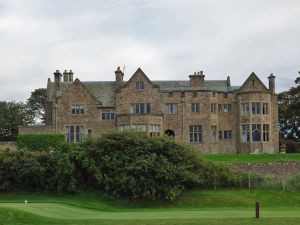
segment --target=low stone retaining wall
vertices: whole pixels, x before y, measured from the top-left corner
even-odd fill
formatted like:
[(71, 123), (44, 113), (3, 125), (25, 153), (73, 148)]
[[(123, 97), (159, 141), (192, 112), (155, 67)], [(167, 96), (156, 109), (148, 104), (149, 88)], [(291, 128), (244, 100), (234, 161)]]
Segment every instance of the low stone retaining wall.
[(285, 163), (274, 163), (254, 164), (245, 164), (231, 165), (231, 167), (241, 170), (247, 173), (250, 171), (251, 174), (257, 174), (263, 176), (274, 176), (280, 178), (285, 178), (292, 175), (296, 174), (300, 174), (300, 163), (296, 162), (289, 162)]
[(6, 147), (10, 148), (9, 147), (13, 148), (17, 148), (17, 142), (0, 142), (0, 148), (8, 148)]
[(42, 126), (26, 126), (28, 127), (20, 126), (18, 128), (18, 133), (21, 134), (39, 133), (53, 133), (54, 131), (54, 129), (53, 128), (49, 126), (45, 126), (41, 125)]

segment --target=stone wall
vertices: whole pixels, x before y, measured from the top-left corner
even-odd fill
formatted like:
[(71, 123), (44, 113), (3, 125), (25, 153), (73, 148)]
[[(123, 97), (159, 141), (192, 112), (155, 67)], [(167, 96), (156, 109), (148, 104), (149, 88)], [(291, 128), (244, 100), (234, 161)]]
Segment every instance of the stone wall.
[(251, 174), (256, 174), (262, 176), (274, 176), (280, 178), (278, 179), (283, 179), (289, 176), (296, 174), (300, 174), (300, 163), (294, 162), (291, 162), (287, 163), (274, 163), (254, 164), (245, 164), (233, 165), (230, 167), (241, 170), (247, 173), (250, 171)]
[(54, 129), (50, 126), (46, 126), (40, 125), (42, 126), (29, 126), (23, 127), (25, 126), (19, 126), (18, 129), (18, 133), (21, 134), (39, 133), (53, 133), (54, 131)]
[(0, 149), (5, 148), (17, 148), (17, 142), (0, 142)]

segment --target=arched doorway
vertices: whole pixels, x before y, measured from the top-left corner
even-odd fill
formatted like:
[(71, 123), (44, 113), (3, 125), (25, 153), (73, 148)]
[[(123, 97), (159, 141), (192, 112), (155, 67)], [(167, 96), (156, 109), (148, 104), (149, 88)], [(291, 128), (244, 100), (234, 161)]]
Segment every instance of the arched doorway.
[(175, 134), (173, 130), (168, 129), (168, 130), (165, 131), (165, 134), (170, 137), (175, 137)]

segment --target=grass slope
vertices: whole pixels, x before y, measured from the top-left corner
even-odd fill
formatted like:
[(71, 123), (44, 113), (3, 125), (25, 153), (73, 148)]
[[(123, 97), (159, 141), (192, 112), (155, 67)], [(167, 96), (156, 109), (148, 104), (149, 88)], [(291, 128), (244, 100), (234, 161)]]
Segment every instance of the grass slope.
[(206, 160), (215, 162), (228, 163), (266, 163), (287, 162), (300, 162), (300, 153), (288, 153), (286, 154), (215, 154), (203, 155), (203, 159)]
[[(183, 195), (181, 199), (172, 204), (165, 203), (155, 204), (146, 204), (132, 205), (124, 201), (115, 202), (108, 200), (99, 192), (88, 192), (75, 195), (58, 196), (52, 195), (33, 193), (4, 193), (0, 194), (0, 225), (33, 224), (87, 224), (91, 225), (96, 224), (164, 224), (168, 225), (173, 224), (299, 224), (300, 218), (300, 192), (290, 192), (259, 190), (231, 190), (201, 191), (197, 191), (190, 191)], [(255, 201), (259, 201), (262, 206), (261, 219), (257, 220), (254, 219), (254, 205)], [(28, 200), (28, 204), (23, 203), (25, 199)]]

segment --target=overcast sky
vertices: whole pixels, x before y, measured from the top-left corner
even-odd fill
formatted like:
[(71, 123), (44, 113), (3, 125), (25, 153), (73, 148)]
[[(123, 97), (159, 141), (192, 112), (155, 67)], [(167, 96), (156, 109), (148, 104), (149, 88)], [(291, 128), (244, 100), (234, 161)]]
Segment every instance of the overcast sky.
[(225, 79), (230, 74), (232, 85), (241, 85), (253, 70), (267, 86), (267, 76), (272, 72), (276, 77), (276, 91), (280, 92), (292, 87), (300, 69), (300, 0), (154, 0), (11, 0), (0, 0), (0, 100), (26, 100), (34, 89), (46, 86), (48, 76), (53, 80), (53, 71), (58, 70), (72, 69), (79, 80), (114, 80), (116, 67), (125, 65), (125, 80), (128, 80), (139, 66), (153, 80), (184, 80), (195, 71), (203, 70), (208, 80)]

